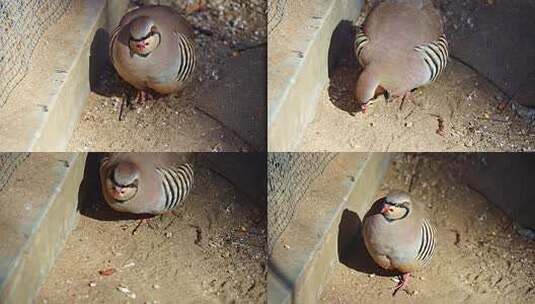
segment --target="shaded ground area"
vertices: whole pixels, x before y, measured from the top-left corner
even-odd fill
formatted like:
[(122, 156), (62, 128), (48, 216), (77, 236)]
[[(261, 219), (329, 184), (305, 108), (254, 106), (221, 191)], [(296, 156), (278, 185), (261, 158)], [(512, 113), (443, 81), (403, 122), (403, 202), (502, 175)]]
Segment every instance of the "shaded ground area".
[(411, 192), (413, 200), (425, 204), (428, 216), (438, 230), (438, 249), (429, 268), (415, 273), (407, 292), (400, 292), (394, 299), (391, 295), (395, 283), (390, 274), (386, 274), (375, 265), (364, 248), (361, 239), (341, 252), (341, 262), (337, 264), (321, 297), (321, 303), (353, 303), (355, 299), (359, 299), (359, 303), (528, 303), (535, 301), (535, 241), (523, 238), (516, 232), (512, 221), (475, 191), (470, 189), (463, 180), (464, 174), (470, 172), (470, 160), (464, 155), (440, 155), (434, 154), (420, 155), (406, 154), (396, 157), (377, 198), (384, 196), (391, 189), (400, 189)]
[[(319, 96), (319, 104), (316, 117), (305, 133), (299, 151), (331, 150), (338, 151), (522, 151), (535, 149), (535, 132), (530, 124), (535, 114), (515, 103), (531, 104), (533, 94), (529, 84), (532, 55), (528, 50), (532, 49), (533, 41), (524, 38), (522, 31), (531, 29), (532, 4), (521, 5), (523, 10), (512, 4), (493, 1), (465, 1), (435, 0), (446, 18), (445, 29), (451, 45), (450, 49), (454, 56), (437, 82), (418, 90), (414, 97), (415, 104), (408, 103), (400, 112), (398, 103), (386, 105), (382, 100), (366, 114), (358, 113), (353, 99), (355, 84), (360, 72), (352, 51), (351, 32), (346, 34), (345, 38), (332, 41), (331, 50), (337, 50), (339, 56), (330, 68), (331, 81)], [(499, 105), (513, 98), (514, 108), (497, 109)], [(510, 33), (506, 39), (491, 39), (498, 33), (502, 33), (504, 29)], [(476, 67), (481, 73), (466, 66), (464, 61)], [(514, 55), (516, 51), (530, 54), (525, 56)], [(382, 0), (369, 0), (373, 4)], [(508, 92), (502, 91), (499, 87), (505, 88)], [(495, 84), (487, 79), (494, 79)]]
[[(241, 57), (243, 53), (263, 45), (266, 39), (264, 7), (266, 0), (172, 1), (157, 1), (174, 7), (179, 11), (183, 12), (194, 27), (197, 34), (196, 39), (199, 63), (194, 79), (180, 95), (174, 94), (149, 103), (143, 108), (127, 111), (125, 121), (118, 121), (118, 111), (122, 89), (118, 78), (108, 65), (100, 74), (97, 85), (93, 85), (93, 91), (99, 93), (92, 93), (68, 146), (68, 150), (83, 151), (234, 151), (250, 150), (248, 138), (226, 122), (237, 120), (232, 117), (221, 118), (216, 111), (217, 107), (199, 107), (202, 100), (213, 99), (214, 94), (222, 95), (215, 88), (222, 87), (221, 82), (232, 82), (232, 78), (221, 76), (233, 73), (237, 68), (225, 63)], [(253, 113), (239, 113), (239, 118), (244, 120), (251, 117), (265, 117), (264, 106), (261, 114), (256, 107)], [(220, 107), (239, 106), (242, 101), (237, 98), (230, 100), (222, 100)], [(247, 60), (264, 62), (266, 57), (256, 51), (252, 59), (249, 55)], [(258, 91), (261, 99), (265, 91), (265, 87), (254, 83), (251, 88), (252, 91)], [(263, 73), (259, 70), (250, 70), (246, 73)], [(249, 103), (258, 101), (251, 101), (249, 95), (243, 97)], [(245, 77), (248, 75), (232, 75), (236, 77)], [(120, 87), (110, 91), (110, 87)], [(208, 108), (207, 112), (202, 108)]]
[[(197, 175), (196, 186), (182, 209), (178, 209), (178, 216), (168, 215), (148, 219), (151, 227), (144, 222), (133, 236), (132, 232), (139, 221), (118, 214), (102, 203), (102, 199), (94, 194), (82, 207), (82, 216), (79, 225), (71, 234), (37, 298), (35, 303), (236, 303), (262, 303), (266, 301), (266, 290), (265, 261), (266, 219), (265, 214), (239, 194), (225, 179), (209, 170), (201, 167)], [(89, 192), (95, 192), (97, 180), (92, 180), (86, 186)]]

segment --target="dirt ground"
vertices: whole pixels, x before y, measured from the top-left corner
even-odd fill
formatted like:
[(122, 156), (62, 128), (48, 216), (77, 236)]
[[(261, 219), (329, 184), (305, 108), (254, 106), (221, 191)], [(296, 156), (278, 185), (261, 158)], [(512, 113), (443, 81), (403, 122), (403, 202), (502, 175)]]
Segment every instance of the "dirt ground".
[(470, 169), (466, 155), (404, 154), (396, 157), (377, 198), (383, 197), (390, 189), (398, 189), (410, 191), (414, 200), (425, 204), (428, 217), (438, 230), (438, 249), (429, 267), (415, 274), (406, 292), (400, 292), (392, 298), (392, 289), (396, 283), (392, 280), (393, 275), (380, 270), (372, 261), (360, 240), (343, 252), (322, 294), (321, 303), (354, 303), (356, 298), (361, 303), (533, 303), (535, 299), (535, 240), (529, 240), (522, 237), (517, 233), (511, 220), (463, 182), (463, 173)]
[[(144, 222), (132, 236), (134, 229), (139, 221), (116, 213), (102, 203), (100, 195), (92, 194), (82, 205), (80, 222), (69, 238), (34, 303), (235, 303), (261, 303), (266, 301), (265, 249), (266, 235), (266, 222), (265, 211), (260, 210), (235, 190), (227, 180), (207, 169), (201, 168), (196, 177), (196, 186), (182, 209), (178, 209), (178, 216), (168, 215), (149, 218), (150, 226)], [(97, 180), (92, 177), (85, 187), (93, 194), (96, 186)]]
[[(337, 67), (332, 71), (331, 81), (319, 95), (317, 114), (305, 133), (298, 151), (416, 151), (420, 152), (437, 151), (531, 151), (535, 149), (535, 131), (530, 119), (520, 117), (517, 113), (525, 117), (533, 116), (524, 108), (518, 108), (518, 112), (509, 107), (504, 110), (498, 109), (498, 105), (509, 99), (498, 87), (475, 71), (456, 59), (454, 53), (445, 71), (435, 83), (418, 89), (413, 96), (414, 103), (407, 102), (400, 111), (400, 104), (387, 104), (381, 99), (365, 114), (357, 112), (357, 107), (353, 99), (355, 85), (359, 74), (358, 66), (349, 46), (340, 56)], [(463, 49), (462, 29), (474, 26), (472, 17), (474, 2), (467, 1), (464, 5), (455, 5), (458, 1), (444, 0), (437, 0), (433, 1), (444, 11), (446, 32), (453, 42), (452, 51)], [(381, 0), (371, 0), (372, 4)], [(495, 1), (488, 1), (489, 6)]]
[[(67, 149), (71, 151), (235, 151), (250, 150), (247, 143), (232, 130), (225, 127), (224, 123), (214, 118), (213, 113), (205, 113), (196, 106), (200, 98), (220, 81), (219, 75), (229, 58), (240, 56), (240, 52), (264, 44), (266, 39), (266, 23), (264, 11), (266, 0), (247, 1), (243, 0), (233, 0), (183, 1), (170, 0), (151, 2), (169, 5), (182, 12), (191, 12), (184, 13), (197, 32), (196, 41), (199, 60), (195, 77), (180, 95), (174, 94), (149, 103), (143, 108), (127, 111), (124, 121), (118, 121), (120, 97), (124, 90), (118, 78), (109, 65), (100, 74), (97, 84), (93, 84), (93, 91), (72, 136)], [(202, 2), (207, 5), (196, 6)], [(147, 4), (152, 1), (143, 1)]]
[(442, 151), (532, 151), (535, 147), (535, 128), (526, 120), (518, 116), (509, 107), (503, 111), (498, 110), (498, 105), (505, 97), (488, 81), (469, 68), (451, 59), (446, 69), (437, 82), (413, 92), (413, 102), (406, 102), (400, 111), (401, 103), (385, 102), (383, 98), (373, 104), (367, 113), (356, 112), (357, 108), (353, 98), (353, 91), (358, 76), (357, 66), (353, 64), (341, 65), (335, 71), (331, 83), (321, 93), (316, 117), (306, 131), (299, 151), (395, 151), (419, 151), (423, 152)]

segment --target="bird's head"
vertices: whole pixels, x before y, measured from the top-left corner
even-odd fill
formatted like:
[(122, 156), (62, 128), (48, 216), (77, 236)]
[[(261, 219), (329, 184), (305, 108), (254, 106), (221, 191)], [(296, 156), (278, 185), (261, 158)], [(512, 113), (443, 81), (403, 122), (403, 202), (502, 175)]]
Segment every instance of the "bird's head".
[(145, 16), (141, 16), (131, 21), (129, 28), (130, 34), (129, 47), (132, 53), (137, 54), (141, 56), (147, 56), (158, 47), (161, 41), (161, 35), (158, 28), (152, 18)]
[(386, 92), (380, 85), (375, 69), (368, 67), (362, 71), (357, 81), (355, 92), (355, 99), (360, 106), (364, 113), (365, 112), (369, 104), (378, 96)]
[(397, 191), (393, 191), (388, 194), (384, 199), (382, 203), (380, 213), (389, 221), (393, 221), (400, 220), (406, 218), (410, 214), (411, 210), (411, 201), (410, 197), (407, 192)]
[(123, 161), (117, 164), (113, 169), (109, 171), (109, 174), (106, 179), (106, 185), (105, 183), (107, 193), (111, 196), (116, 203), (120, 204), (124, 204), (134, 198), (138, 191), (139, 175), (139, 168), (131, 162)]

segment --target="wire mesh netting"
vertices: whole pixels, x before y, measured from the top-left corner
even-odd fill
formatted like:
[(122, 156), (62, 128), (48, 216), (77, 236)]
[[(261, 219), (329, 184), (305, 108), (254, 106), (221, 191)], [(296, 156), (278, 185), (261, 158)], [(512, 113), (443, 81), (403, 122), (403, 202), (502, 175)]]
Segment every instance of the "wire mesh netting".
[(281, 22), (284, 15), (285, 7), (286, 9), (287, 0), (268, 0), (268, 11), (267, 9), (268, 15), (268, 34), (272, 32), (279, 24)]
[(291, 221), (296, 208), (299, 202), (311, 184), (323, 171), (326, 167), (335, 157), (337, 153), (268, 153), (268, 160), (268, 249), (270, 254), (275, 243)]
[(32, 54), (41, 36), (47, 28), (61, 17), (68, 7), (72, 0), (0, 0), (0, 108), (5, 104), (11, 92), (24, 77), (28, 70), (30, 63)]
[(0, 153), (0, 191), (2, 191), (15, 169), (25, 160), (29, 153)]

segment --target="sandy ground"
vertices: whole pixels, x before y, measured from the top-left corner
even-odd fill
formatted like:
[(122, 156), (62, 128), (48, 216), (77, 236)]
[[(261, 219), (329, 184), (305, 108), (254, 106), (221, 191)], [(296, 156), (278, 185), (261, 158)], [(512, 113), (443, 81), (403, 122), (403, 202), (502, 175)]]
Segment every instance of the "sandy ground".
[[(387, 104), (382, 100), (376, 103), (368, 113), (357, 112), (357, 106), (353, 100), (355, 84), (360, 72), (349, 43), (337, 58), (337, 65), (331, 72), (330, 83), (325, 86), (318, 98), (318, 106), (315, 119), (309, 125), (298, 148), (299, 151), (483, 151), (531, 151), (535, 149), (535, 131), (529, 119), (522, 118), (508, 106), (505, 110), (499, 110), (498, 105), (509, 98), (487, 79), (455, 59), (455, 53), (445, 71), (435, 83), (417, 90), (413, 97), (414, 103), (408, 103), (400, 110), (400, 104)], [(468, 1), (456, 6), (457, 1), (445, 0), (437, 0), (433, 1), (444, 11), (446, 32), (453, 44), (452, 51), (463, 49), (462, 31), (463, 27), (474, 27), (472, 15), (476, 3)], [(520, 113), (526, 116), (525, 109), (519, 109)], [(349, 33), (345, 40), (354, 38)], [(372, 4), (382, 0), (370, 0)], [(489, 6), (495, 1), (488, 1)]]
[(535, 149), (535, 130), (529, 122), (513, 113), (510, 107), (500, 112), (498, 105), (505, 97), (492, 84), (472, 70), (455, 60), (451, 60), (445, 71), (436, 83), (419, 89), (413, 93), (412, 102), (406, 102), (400, 111), (401, 103), (385, 102), (383, 98), (373, 104), (367, 113), (358, 112), (353, 97), (354, 88), (358, 75), (356, 65), (348, 61), (336, 69), (329, 85), (320, 94), (317, 115), (306, 131), (299, 151), (420, 151), (424, 152), (439, 151), (526, 151)]
[[(264, 8), (266, 0), (247, 1), (243, 0), (181, 1), (153, 1), (151, 2), (169, 5), (184, 13), (196, 30), (196, 39), (199, 61), (195, 77), (181, 94), (174, 94), (149, 103), (144, 107), (127, 112), (124, 121), (118, 121), (119, 98), (125, 90), (123, 85), (109, 65), (105, 66), (96, 84), (68, 145), (68, 151), (236, 151), (249, 150), (248, 144), (232, 130), (226, 128), (222, 122), (215, 119), (213, 113), (205, 113), (196, 106), (200, 97), (218, 84), (220, 74), (225, 62), (231, 58), (240, 55), (241, 51), (260, 45), (265, 42), (266, 36)], [(261, 71), (250, 71), (257, 73)]]
[(393, 298), (391, 294), (394, 285), (393, 275), (380, 270), (372, 261), (360, 240), (342, 252), (341, 257), (329, 279), (321, 298), (321, 303), (355, 303), (355, 298), (360, 303), (533, 303), (535, 299), (535, 241), (522, 238), (513, 228), (512, 221), (480, 195), (466, 186), (462, 177), (469, 168), (465, 155), (428, 154), (424, 155), (405, 154), (396, 157), (377, 198), (384, 196), (391, 189), (400, 189), (411, 192), (413, 199), (424, 204), (429, 218), (438, 229), (438, 248), (430, 266), (414, 275), (407, 292), (400, 292)]
[[(151, 226), (143, 223), (133, 236), (133, 230), (139, 221), (116, 213), (102, 203), (100, 195), (94, 194), (83, 200), (81, 210), (83, 214), (77, 227), (70, 236), (34, 303), (234, 303), (262, 303), (266, 301), (265, 251), (266, 229), (265, 211), (260, 210), (235, 190), (227, 180), (207, 169), (201, 168), (196, 178), (196, 186), (182, 209), (178, 209), (178, 216), (168, 215), (148, 219)], [(83, 186), (91, 192), (95, 192), (97, 179), (85, 176), (90, 182)], [(117, 287), (126, 287), (131, 293), (122, 293)], [(107, 275), (101, 275), (98, 271), (108, 271)]]

